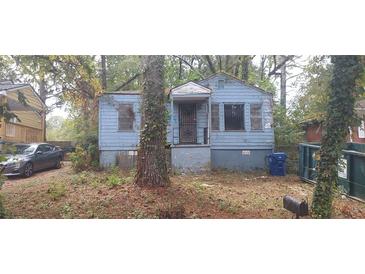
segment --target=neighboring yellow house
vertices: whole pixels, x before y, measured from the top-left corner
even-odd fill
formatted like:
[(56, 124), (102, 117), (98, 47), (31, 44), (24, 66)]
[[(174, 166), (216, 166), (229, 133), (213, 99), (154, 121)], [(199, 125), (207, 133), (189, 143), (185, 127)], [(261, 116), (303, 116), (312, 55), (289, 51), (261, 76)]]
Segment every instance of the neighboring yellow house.
[[(10, 111), (16, 115), (21, 120), (13, 119), (7, 123), (1, 118), (0, 125), (0, 141), (21, 143), (42, 142), (44, 141), (45, 121), (45, 114), (46, 106), (30, 84), (15, 84), (10, 81), (2, 81), (0, 84), (0, 101), (3, 103), (7, 103)], [(27, 102), (27, 106), (18, 101), (18, 92), (21, 92), (25, 97)]]

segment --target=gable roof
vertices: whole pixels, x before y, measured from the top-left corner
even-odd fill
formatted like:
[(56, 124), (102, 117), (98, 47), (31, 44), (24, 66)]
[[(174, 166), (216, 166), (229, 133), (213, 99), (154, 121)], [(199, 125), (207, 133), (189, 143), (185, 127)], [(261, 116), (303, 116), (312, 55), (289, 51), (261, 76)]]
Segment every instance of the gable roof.
[(273, 94), (258, 87), (253, 85), (248, 84), (244, 81), (243, 80), (236, 77), (225, 72), (218, 72), (208, 76), (208, 77), (198, 81), (196, 82), (199, 83), (215, 77), (220, 76), (224, 76), (236, 81), (246, 86), (254, 89), (262, 93), (273, 96)]
[(192, 81), (190, 81), (186, 83), (175, 87), (170, 90), (170, 96), (172, 92), (173, 93), (178, 95), (191, 94), (209, 94), (211, 93), (211, 89)]
[(29, 84), (15, 84), (10, 81), (3, 81), (1, 82), (0, 83), (0, 91), (3, 91), (15, 89), (19, 89), (19, 88), (27, 86)]
[(32, 92), (42, 105), (44, 107), (46, 107), (46, 105), (39, 95), (30, 84), (24, 83), (26, 84), (15, 84), (11, 81), (0, 81), (0, 94), (6, 95), (6, 92), (10, 92), (22, 89), (23, 88), (29, 88), (33, 91)]

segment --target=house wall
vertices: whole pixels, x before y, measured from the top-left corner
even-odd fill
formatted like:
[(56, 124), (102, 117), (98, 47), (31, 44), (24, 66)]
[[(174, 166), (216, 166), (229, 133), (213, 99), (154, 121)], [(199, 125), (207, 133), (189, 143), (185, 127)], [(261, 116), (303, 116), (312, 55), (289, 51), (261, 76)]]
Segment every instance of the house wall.
[(263, 169), (267, 168), (267, 155), (273, 151), (270, 149), (248, 149), (244, 150), (232, 149), (211, 149), (211, 160), (212, 168), (217, 169), (227, 169), (243, 171), (249, 171), (259, 169)]
[[(211, 102), (212, 104), (217, 103), (219, 104), (219, 111), (220, 129), (211, 131), (211, 139), (210, 141), (212, 149), (273, 149), (274, 143), (274, 132), (272, 128), (273, 119), (272, 118), (272, 96), (252, 87), (244, 85), (241, 81), (235, 80), (223, 75), (219, 75), (199, 82), (200, 84), (212, 89)], [(245, 130), (241, 131), (224, 131), (224, 103), (244, 103), (244, 124)], [(250, 111), (250, 104), (254, 103), (262, 103), (263, 130), (258, 131), (251, 130)], [(218, 89), (218, 80), (223, 80), (225, 81), (223, 89)]]
[(306, 134), (305, 134), (307, 143), (308, 142), (313, 142), (317, 143), (321, 141), (322, 131), (322, 127), (318, 124), (314, 124), (312, 125), (308, 125), (306, 129)]
[[(140, 96), (134, 94), (132, 95), (105, 95), (100, 97), (99, 104), (99, 149), (102, 151), (133, 150), (137, 149), (139, 139), (139, 135), (141, 123), (140, 102)], [(118, 113), (117, 109), (120, 103), (129, 103), (133, 104), (133, 109), (135, 116), (132, 131), (119, 131), (118, 126)]]
[(192, 172), (197, 172), (210, 170), (211, 160), (211, 151), (209, 146), (197, 146), (199, 147), (186, 145), (183, 146), (171, 147), (171, 158), (172, 168), (175, 170), (185, 171)]
[[(315, 124), (311, 124), (313, 125), (308, 125), (305, 129), (305, 136), (306, 142), (310, 142), (319, 143), (321, 142), (321, 138), (323, 133), (323, 129), (321, 125)], [(365, 138), (359, 138), (358, 131), (358, 127), (352, 127), (352, 142), (357, 143), (365, 143)], [(350, 136), (347, 136), (347, 141), (350, 142)]]
[[(180, 166), (178, 158), (186, 165), (190, 164), (187, 158), (193, 165), (192, 156), (203, 166), (200, 162), (208, 163), (204, 157), (209, 156), (211, 166), (217, 168), (221, 167), (235, 169), (246, 170), (265, 167), (265, 158), (274, 148), (274, 132), (272, 126), (272, 96), (256, 88), (245, 85), (240, 81), (234, 80), (223, 75), (219, 75), (199, 82), (200, 84), (209, 87), (212, 91), (211, 102), (219, 104), (220, 129), (216, 131), (211, 131), (210, 142), (210, 149), (205, 149), (204, 156), (196, 147), (183, 150), (172, 150), (172, 164), (176, 159), (176, 166)], [(112, 94), (101, 96), (99, 106), (99, 145), (101, 166), (115, 164), (118, 151), (129, 151), (136, 150), (139, 142), (139, 133), (141, 121), (140, 108), (141, 99), (139, 94), (125, 95)], [(224, 107), (224, 103), (244, 103), (244, 114), (245, 131), (224, 131)], [(121, 102), (133, 103), (135, 115), (134, 131), (129, 132), (118, 132), (118, 113), (116, 107)], [(197, 109), (197, 140), (199, 144), (204, 144), (204, 127), (208, 127), (208, 116), (205, 105), (207, 101), (199, 101)], [(178, 145), (179, 141), (178, 101), (173, 104), (173, 119), (168, 119), (168, 143), (173, 138), (173, 143)], [(262, 103), (263, 130), (257, 131), (251, 129), (250, 114), (250, 106), (254, 103)], [(225, 80), (224, 89), (218, 89), (218, 80)], [(168, 103), (167, 110), (172, 109)], [(246, 155), (250, 150), (250, 156)]]
[[(45, 127), (44, 120), (44, 116), (40, 113), (45, 110), (39, 98), (34, 95), (33, 90), (29, 87), (26, 87), (16, 90), (7, 91), (6, 96), (4, 96), (4, 100), (8, 102), (11, 100), (18, 102), (18, 92), (22, 92), (25, 97), (28, 105), (35, 110), (27, 110), (25, 107), (24, 110), (12, 110), (11, 112), (15, 114), (19, 119), (21, 121), (16, 121), (15, 123), (7, 122), (3, 119), (0, 124), (0, 136), (1, 140), (9, 142), (29, 143), (32, 142), (40, 142), (44, 141), (44, 131)], [(6, 128), (8, 123), (8, 128), (12, 127), (15, 128), (15, 132), (14, 136), (7, 134)]]

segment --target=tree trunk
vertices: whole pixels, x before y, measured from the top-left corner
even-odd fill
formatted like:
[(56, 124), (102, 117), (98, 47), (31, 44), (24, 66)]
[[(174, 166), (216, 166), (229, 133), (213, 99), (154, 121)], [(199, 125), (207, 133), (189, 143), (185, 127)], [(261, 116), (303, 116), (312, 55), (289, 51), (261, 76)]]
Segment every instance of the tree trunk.
[(209, 55), (206, 55), (204, 56), (208, 64), (208, 66), (212, 74), (216, 73), (216, 71), (212, 61)]
[(101, 55), (101, 63), (102, 69), (101, 73), (102, 87), (104, 91), (107, 89), (107, 74), (106, 61), (106, 57), (105, 55)]
[(281, 68), (280, 71), (280, 104), (283, 108), (286, 114), (286, 76), (287, 78), (286, 71), (286, 64), (284, 63)]
[(164, 69), (164, 56), (143, 56), (142, 61), (144, 72), (143, 94), (142, 111), (142, 127), (137, 162), (137, 172), (135, 178), (135, 184), (142, 186), (167, 186), (169, 182), (167, 167), (165, 144), (166, 144), (167, 124), (167, 119), (163, 89)]
[(320, 152), (320, 160), (318, 164), (318, 171), (317, 184), (313, 195), (312, 212), (312, 217), (317, 218), (330, 218), (332, 211), (332, 204), (334, 192), (337, 184), (338, 172), (338, 164), (347, 135), (349, 126), (353, 120), (357, 86), (356, 82), (360, 75), (362, 69), (359, 56), (332, 56), (332, 62), (334, 65), (331, 83), (330, 98), (327, 110), (327, 118), (325, 124), (326, 132), (323, 138)]
[[(46, 104), (47, 94), (46, 85), (46, 81), (42, 78), (39, 82), (39, 95), (43, 102)], [(46, 135), (46, 113), (43, 115), (42, 116), (44, 129), (43, 132), (43, 140), (45, 141), (47, 140)]]
[(243, 57), (242, 66), (242, 80), (246, 82), (248, 81), (249, 73), (250, 56), (245, 56)]
[(266, 56), (264, 54), (262, 57), (261, 55), (260, 70), (260, 79), (261, 81), (264, 80), (265, 64), (266, 60)]

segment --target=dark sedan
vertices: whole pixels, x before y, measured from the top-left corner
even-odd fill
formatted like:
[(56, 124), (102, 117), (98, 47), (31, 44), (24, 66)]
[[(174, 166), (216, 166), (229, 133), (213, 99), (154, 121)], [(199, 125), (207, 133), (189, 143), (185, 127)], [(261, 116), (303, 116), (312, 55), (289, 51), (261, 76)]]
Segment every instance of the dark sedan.
[(0, 166), (3, 170), (3, 175), (7, 176), (20, 175), (27, 177), (29, 177), (36, 171), (51, 168), (60, 168), (63, 154), (61, 150), (57, 147), (53, 145), (44, 143), (34, 143), (32, 144), (21, 144), (15, 145), (14, 151), (10, 154), (6, 155), (7, 160), (0, 163)]

